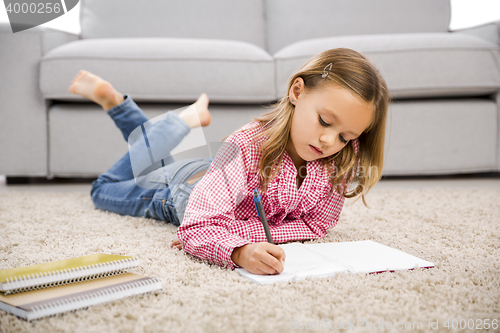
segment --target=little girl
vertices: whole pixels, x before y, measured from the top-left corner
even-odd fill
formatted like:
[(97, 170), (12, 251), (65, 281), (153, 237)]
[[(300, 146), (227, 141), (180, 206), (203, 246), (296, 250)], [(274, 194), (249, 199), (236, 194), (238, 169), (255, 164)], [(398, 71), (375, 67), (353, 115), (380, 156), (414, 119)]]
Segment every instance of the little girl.
[[(308, 61), (288, 82), (286, 94), (270, 111), (229, 135), (215, 158), (188, 159), (175, 162), (167, 157), (168, 163), (165, 167), (183, 191), (172, 190), (169, 186), (159, 189), (144, 189), (135, 183), (128, 152), (92, 184), (91, 196), (96, 207), (121, 214), (149, 217), (169, 221), (179, 226), (177, 233), (179, 239), (170, 245), (200, 258), (231, 269), (242, 267), (254, 274), (275, 274), (283, 271), (285, 254), (281, 247), (267, 242), (265, 233), (253, 201), (254, 188), (259, 190), (274, 243), (325, 237), (328, 229), (336, 225), (345, 199), (365, 195), (380, 179), (382, 170), (386, 115), (389, 102), (388, 90), (385, 82), (375, 67), (364, 56), (350, 49), (333, 49), (322, 52)], [(119, 94), (107, 81), (82, 70), (71, 83), (69, 91), (86, 97), (101, 105), (113, 119), (126, 140), (133, 129), (149, 120), (128, 95)], [(207, 95), (202, 94), (196, 102), (178, 115), (171, 112), (154, 125), (162, 133), (168, 133), (167, 151), (173, 149), (194, 127), (210, 125)], [(187, 193), (189, 200), (179, 211), (176, 202)], [(232, 155), (222, 167), (216, 163), (218, 158)]]

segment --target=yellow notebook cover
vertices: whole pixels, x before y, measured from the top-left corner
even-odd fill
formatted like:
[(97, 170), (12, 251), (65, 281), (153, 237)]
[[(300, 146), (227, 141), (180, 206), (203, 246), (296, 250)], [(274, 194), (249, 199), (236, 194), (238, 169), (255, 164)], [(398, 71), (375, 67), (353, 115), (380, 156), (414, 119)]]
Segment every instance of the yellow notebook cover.
[(138, 266), (138, 259), (133, 257), (107, 254), (95, 254), (46, 263), (2, 270), (0, 270), (0, 291), (7, 293), (24, 291), (28, 290), (48, 287), (68, 283), (78, 282), (84, 279), (96, 278), (123, 273), (126, 270)]

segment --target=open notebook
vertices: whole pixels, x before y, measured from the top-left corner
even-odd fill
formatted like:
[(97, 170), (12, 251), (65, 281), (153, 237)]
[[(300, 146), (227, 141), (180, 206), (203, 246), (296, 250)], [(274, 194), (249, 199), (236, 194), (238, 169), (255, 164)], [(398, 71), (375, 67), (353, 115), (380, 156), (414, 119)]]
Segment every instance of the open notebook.
[(250, 273), (242, 268), (236, 268), (237, 272), (244, 277), (258, 284), (266, 284), (284, 281), (304, 279), (309, 276), (320, 277), (325, 277), (340, 273), (371, 273), (389, 271), (413, 269), (417, 267), (426, 268), (434, 267), (434, 264), (403, 252), (370, 240), (363, 241), (309, 244), (293, 243), (278, 245), (284, 249), (286, 256), (283, 273), (275, 275), (258, 275)]

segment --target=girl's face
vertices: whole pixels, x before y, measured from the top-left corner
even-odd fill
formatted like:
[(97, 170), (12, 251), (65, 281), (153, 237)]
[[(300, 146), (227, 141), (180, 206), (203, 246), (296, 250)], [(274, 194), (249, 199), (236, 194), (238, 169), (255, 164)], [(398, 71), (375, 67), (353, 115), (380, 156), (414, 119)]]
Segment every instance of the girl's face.
[(348, 142), (358, 137), (370, 124), (374, 108), (372, 103), (367, 103), (346, 89), (332, 83), (321, 88), (310, 91), (305, 90), (303, 78), (297, 78), (289, 91), (289, 98), (295, 106), (295, 110), (292, 121), (290, 137), (286, 149), (295, 165), (297, 170), (307, 162), (337, 154)]

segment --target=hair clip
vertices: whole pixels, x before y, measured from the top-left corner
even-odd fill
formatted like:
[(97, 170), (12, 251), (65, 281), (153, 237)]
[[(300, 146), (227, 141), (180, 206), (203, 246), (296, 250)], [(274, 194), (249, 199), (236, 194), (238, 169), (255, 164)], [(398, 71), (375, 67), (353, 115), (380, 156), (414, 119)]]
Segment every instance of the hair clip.
[[(330, 64), (326, 65), (324, 69), (322, 74), (322, 78), (326, 78), (329, 74), (332, 68), (332, 63), (328, 63)], [(328, 67), (328, 72), (327, 70)]]

